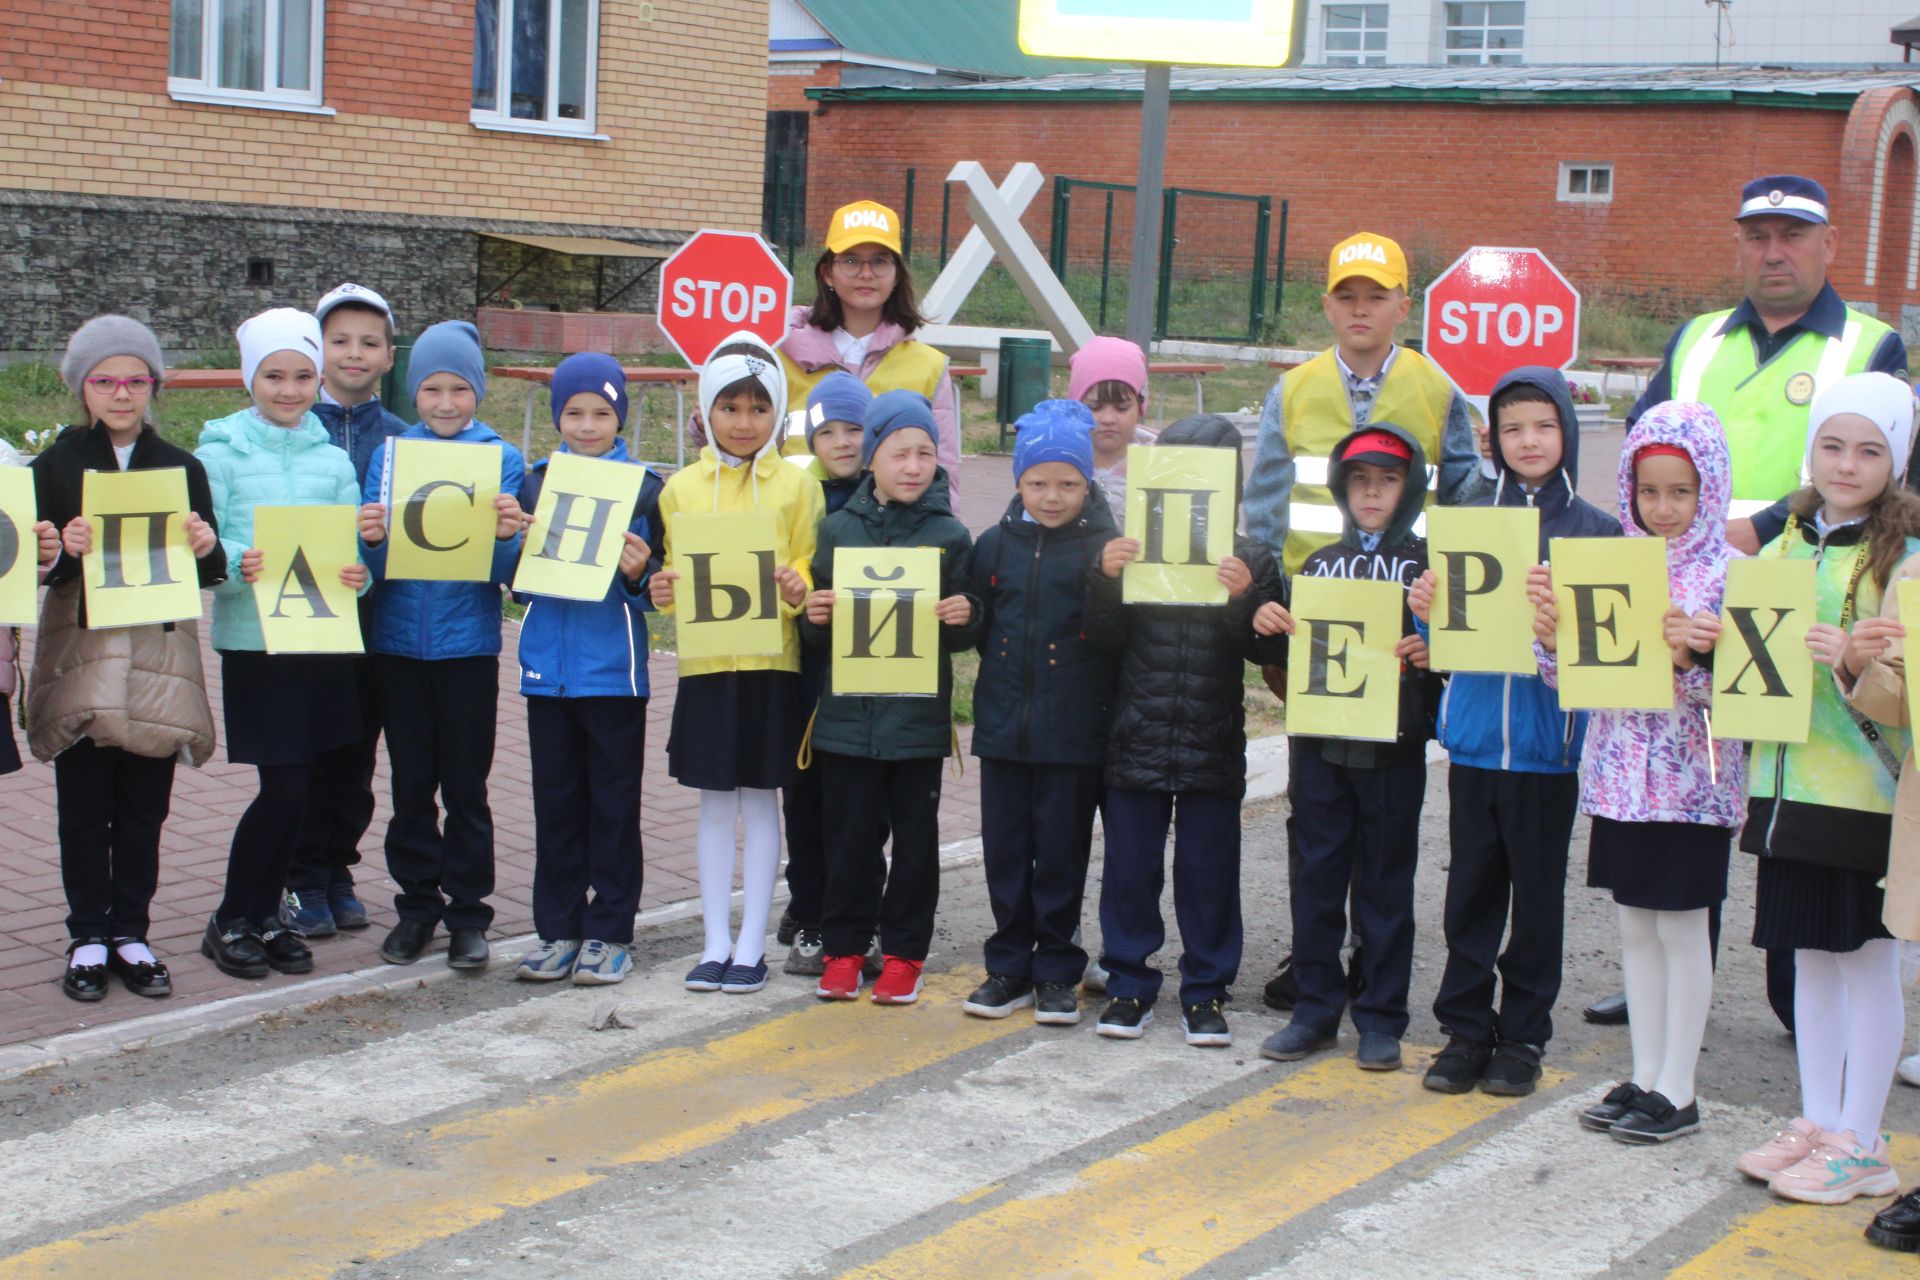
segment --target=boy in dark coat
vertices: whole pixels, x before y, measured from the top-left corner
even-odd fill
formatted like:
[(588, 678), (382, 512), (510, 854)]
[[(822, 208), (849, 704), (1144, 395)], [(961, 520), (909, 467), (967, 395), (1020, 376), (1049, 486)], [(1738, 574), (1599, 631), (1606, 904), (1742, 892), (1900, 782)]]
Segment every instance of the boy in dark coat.
[(975, 688), (973, 753), (981, 759), (981, 806), (984, 862), (996, 929), (984, 946), (987, 978), (963, 1005), (968, 1014), (997, 1019), (1032, 1004), (1039, 1023), (1071, 1025), (1081, 1018), (1074, 988), (1088, 960), (1077, 940), (1112, 692), (1111, 661), (1086, 638), (1085, 586), (1115, 528), (1106, 502), (1089, 500), (1093, 478), (1092, 412), (1077, 400), (1043, 400), (1018, 421), (1013, 459), (1018, 492), (1000, 521), (975, 545), (971, 591), (983, 605), (980, 670)]
[[(1401, 1065), (1400, 1040), (1408, 1023), (1407, 1000), (1414, 934), (1413, 887), (1426, 774), (1425, 753), (1442, 682), (1427, 669), (1426, 643), (1403, 610), (1398, 734), (1394, 743), (1294, 736), (1289, 750), (1289, 869), (1294, 971), (1301, 989), (1290, 1024), (1264, 1041), (1262, 1056), (1290, 1061), (1332, 1046), (1350, 995), (1340, 960), (1350, 894), (1363, 957), (1361, 990), (1353, 999), (1353, 1017), (1361, 1036), (1356, 1060), (1364, 1070), (1395, 1070)], [(1383, 421), (1350, 433), (1331, 450), (1330, 491), (1344, 521), (1340, 540), (1307, 556), (1301, 575), (1395, 582), (1405, 591), (1426, 569), (1426, 543), (1414, 530), (1423, 506), (1429, 477), (1425, 452), (1410, 431)]]
[[(1174, 826), (1174, 903), (1183, 945), (1180, 998), (1186, 1042), (1203, 1047), (1232, 1043), (1222, 1006), (1241, 959), (1242, 935), (1239, 894), (1240, 804), (1245, 792), (1244, 663), (1278, 662), (1276, 643), (1256, 632), (1256, 622), (1279, 613), (1282, 584), (1276, 560), (1262, 543), (1236, 536), (1233, 553), (1218, 568), (1230, 599), (1223, 606), (1123, 605), (1120, 575), (1141, 548), (1132, 538), (1109, 541), (1089, 587), (1086, 630), (1095, 642), (1118, 652), (1120, 665), (1105, 767), (1105, 856), (1100, 912), (1109, 1001), (1096, 1029), (1106, 1037), (1137, 1039), (1150, 1023), (1162, 976), (1149, 962), (1166, 936), (1160, 910), (1168, 826)], [(1158, 445), (1232, 449), (1237, 462), (1242, 442), (1238, 428), (1220, 415), (1196, 415), (1175, 423), (1159, 436)]]

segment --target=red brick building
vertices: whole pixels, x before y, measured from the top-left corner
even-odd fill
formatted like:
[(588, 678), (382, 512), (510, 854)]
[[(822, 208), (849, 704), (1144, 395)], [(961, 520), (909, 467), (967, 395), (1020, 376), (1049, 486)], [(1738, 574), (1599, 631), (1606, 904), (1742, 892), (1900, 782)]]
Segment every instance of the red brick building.
[[(1270, 195), (1289, 201), (1288, 261), (1311, 273), (1334, 242), (1362, 226), (1399, 237), (1428, 275), (1471, 243), (1538, 245), (1584, 290), (1648, 296), (1675, 312), (1734, 295), (1730, 218), (1741, 183), (1757, 175), (1792, 170), (1828, 186), (1842, 247), (1832, 276), (1839, 290), (1915, 336), (1920, 316), (1920, 228), (1916, 220), (1916, 142), (1920, 142), (1919, 69), (1825, 70), (1496, 66), (1235, 71), (1175, 70), (1167, 152), (1168, 185)], [(941, 181), (957, 159), (981, 160), (996, 177), (1017, 161), (1034, 161), (1048, 177), (1130, 182), (1138, 149), (1139, 74), (1114, 72), (974, 85), (809, 88), (808, 219), (814, 224), (846, 199), (898, 196), (908, 167), (918, 172), (917, 243), (937, 239)], [(1026, 218), (1038, 244), (1048, 245), (1048, 197), (1043, 191)], [(956, 200), (951, 235), (965, 231), (964, 210)]]

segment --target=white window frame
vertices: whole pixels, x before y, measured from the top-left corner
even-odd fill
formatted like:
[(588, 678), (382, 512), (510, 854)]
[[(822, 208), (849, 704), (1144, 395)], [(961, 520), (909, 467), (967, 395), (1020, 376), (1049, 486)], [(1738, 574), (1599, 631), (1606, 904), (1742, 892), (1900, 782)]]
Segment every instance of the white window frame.
[[(1483, 3), (1482, 21), (1477, 24), (1457, 24), (1451, 21), (1451, 3), (1444, 0), (1442, 10), (1441, 60), (1444, 65), (1517, 65), (1524, 62), (1526, 42), (1526, 17), (1524, 0), (1511, 0), (1521, 6), (1521, 18), (1517, 27), (1507, 23), (1493, 23), (1490, 7), (1505, 0), (1467, 0), (1468, 3)], [(1496, 50), (1489, 47), (1486, 42), (1490, 31), (1520, 31), (1520, 41), (1517, 47)], [(1448, 36), (1455, 31), (1466, 32), (1477, 31), (1482, 35), (1480, 48), (1455, 49), (1448, 44)]]
[[(1329, 0), (1321, 6), (1321, 54), (1323, 66), (1384, 66), (1388, 62), (1384, 39), (1389, 30), (1390, 5), (1382, 0)], [(1328, 47), (1327, 39), (1332, 30), (1328, 23), (1328, 12), (1337, 9), (1357, 9), (1361, 11), (1360, 46), (1357, 50), (1333, 50)], [(1377, 51), (1367, 50), (1366, 35), (1377, 32), (1383, 37), (1383, 47)], [(1369, 25), (1368, 17), (1372, 10), (1377, 10), (1384, 16), (1381, 26)]]
[[(598, 38), (601, 22), (601, 0), (588, 0), (584, 118), (575, 121), (550, 115), (558, 107), (561, 66), (559, 0), (497, 0), (499, 12), (498, 31), (502, 47), (496, 51), (495, 109), (470, 108), (470, 123), (478, 129), (606, 141), (608, 136), (594, 131), (597, 118)], [(512, 35), (516, 7), (529, 2), (549, 4), (546, 102), (549, 117), (541, 120), (518, 118), (511, 115)]]
[[(1559, 166), (1557, 198), (1560, 202), (1579, 203), (1608, 203), (1612, 201), (1615, 189), (1615, 165), (1611, 162), (1587, 161), (1562, 161)], [(1603, 172), (1607, 178), (1605, 191), (1597, 194), (1592, 189), (1592, 175)], [(1573, 190), (1572, 175), (1577, 172), (1586, 174), (1586, 191), (1577, 192)]]
[[(220, 26), (217, 0), (201, 0), (201, 74), (198, 78), (172, 76), (171, 30), (168, 47), (168, 94), (174, 100), (219, 105), (268, 109), (328, 115), (335, 114), (334, 109), (324, 105), (324, 0), (312, 0), (309, 39), (310, 61), (308, 90), (268, 87), (258, 91), (220, 86), (218, 80)], [(264, 63), (263, 80), (270, 80), (274, 73), (283, 5), (282, 0), (268, 0), (265, 6), (266, 20), (263, 50)]]

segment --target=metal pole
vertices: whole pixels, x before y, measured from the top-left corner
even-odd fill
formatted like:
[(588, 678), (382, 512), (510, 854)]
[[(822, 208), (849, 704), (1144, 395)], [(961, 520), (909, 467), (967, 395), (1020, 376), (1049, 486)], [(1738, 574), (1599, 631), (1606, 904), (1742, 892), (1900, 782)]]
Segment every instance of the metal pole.
[(1111, 243), (1114, 203), (1114, 191), (1108, 190), (1105, 194), (1104, 223), (1103, 229), (1101, 282), (1099, 300), (1099, 324), (1103, 330), (1107, 324), (1110, 278)]
[(1146, 350), (1150, 346), (1153, 330), (1160, 251), (1165, 152), (1170, 94), (1170, 64), (1147, 64), (1144, 72), (1139, 161), (1135, 196), (1126, 329), (1126, 337)]
[(948, 262), (949, 240), (949, 222), (951, 202), (951, 184), (942, 184), (942, 204), (939, 261), (940, 268), (943, 272)]
[(906, 171), (904, 201), (901, 231), (902, 257), (910, 259), (912, 252), (912, 238), (914, 218), (915, 192), (917, 170), (910, 166)]

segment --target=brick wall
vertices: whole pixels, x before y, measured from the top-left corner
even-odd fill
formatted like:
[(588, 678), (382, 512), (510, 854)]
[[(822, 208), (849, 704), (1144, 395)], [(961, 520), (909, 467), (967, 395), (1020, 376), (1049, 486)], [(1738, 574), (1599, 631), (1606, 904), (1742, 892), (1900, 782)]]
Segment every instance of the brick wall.
[[(1272, 195), (1290, 200), (1289, 262), (1308, 271), (1320, 271), (1334, 242), (1363, 227), (1397, 237), (1413, 256), (1417, 276), (1430, 276), (1471, 243), (1537, 245), (1584, 291), (1646, 295), (1676, 312), (1735, 294), (1731, 216), (1741, 184), (1757, 174), (1794, 170), (1837, 187), (1847, 112), (1804, 108), (1719, 105), (1475, 105), (1366, 102), (1326, 103), (1176, 102), (1171, 111), (1166, 174), (1169, 185)], [(1134, 174), (1138, 144), (1138, 103), (1075, 103), (1036, 97), (1031, 102), (823, 102), (811, 125), (808, 200), (810, 226), (843, 201), (869, 196), (897, 201), (909, 165), (918, 168), (917, 245), (938, 241), (939, 181), (957, 159), (981, 160), (998, 180), (1015, 161), (1033, 161), (1045, 175), (1125, 182)], [(1555, 199), (1560, 161), (1612, 161), (1617, 192), (1611, 204), (1569, 204)], [(1858, 244), (1846, 241), (1850, 218), (1864, 225), (1864, 199), (1835, 201), (1844, 239), (1833, 279), (1843, 293), (1858, 285)], [(1025, 223), (1045, 251), (1051, 185), (1032, 204)], [(1182, 255), (1201, 254), (1205, 228), (1183, 216)], [(1116, 259), (1123, 262), (1130, 231), (1125, 203), (1115, 214)], [(1216, 235), (1247, 245), (1242, 222), (1221, 220)], [(956, 244), (967, 225), (962, 201), (955, 199), (951, 237)], [(1077, 211), (1073, 244), (1085, 243), (1088, 213)]]
[(753, 229), (758, 223), (764, 122), (766, 13), (765, 0), (711, 0), (650, 5), (644, 22), (640, 0), (602, 0), (596, 128), (607, 142), (483, 131), (469, 123), (473, 7), (469, 0), (332, 0), (326, 5), (324, 94), (334, 116), (175, 102), (166, 93), (169, 0), (8, 0), (0, 27), (0, 187), (52, 192), (560, 222), (685, 231), (707, 226)]

